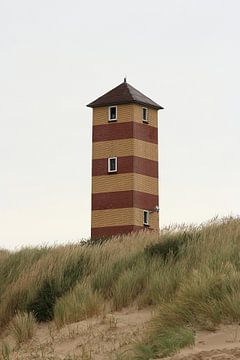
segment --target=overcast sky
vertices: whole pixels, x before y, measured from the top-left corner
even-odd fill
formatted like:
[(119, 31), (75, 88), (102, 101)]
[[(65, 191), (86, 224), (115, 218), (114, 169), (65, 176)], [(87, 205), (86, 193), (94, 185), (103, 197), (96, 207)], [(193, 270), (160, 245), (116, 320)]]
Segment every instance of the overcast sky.
[(240, 20), (240, 1), (236, 0), (103, 0), (99, 1), (63, 0), (0, 0), (0, 247), (13, 248), (27, 245), (48, 244), (79, 240), (90, 236), (91, 146), (91, 110), (85, 105), (122, 82), (125, 74), (129, 83), (164, 107), (159, 113), (160, 159), (160, 208), (161, 226), (177, 223), (199, 223), (217, 215), (240, 214)]

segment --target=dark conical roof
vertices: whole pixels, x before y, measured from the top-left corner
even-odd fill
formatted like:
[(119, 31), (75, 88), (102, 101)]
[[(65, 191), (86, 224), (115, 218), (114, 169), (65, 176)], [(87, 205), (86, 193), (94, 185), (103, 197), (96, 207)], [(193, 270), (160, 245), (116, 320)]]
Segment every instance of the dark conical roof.
[(125, 81), (119, 85), (94, 101), (87, 105), (89, 107), (93, 107), (91, 108), (97, 107), (114, 105), (123, 104), (135, 103), (143, 105), (154, 108), (158, 110), (163, 108), (163, 107), (156, 103), (129, 84)]

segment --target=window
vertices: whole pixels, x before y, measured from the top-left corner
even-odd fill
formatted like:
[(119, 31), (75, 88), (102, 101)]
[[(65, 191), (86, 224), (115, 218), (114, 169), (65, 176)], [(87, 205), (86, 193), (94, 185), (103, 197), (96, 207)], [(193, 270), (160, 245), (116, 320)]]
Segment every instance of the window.
[(149, 226), (149, 211), (148, 210), (144, 210), (143, 215), (143, 222), (144, 226)]
[(110, 107), (109, 108), (109, 121), (116, 121), (117, 119), (117, 108), (116, 106), (112, 106)]
[(117, 172), (117, 157), (110, 157), (112, 158), (108, 158), (108, 171), (109, 173), (116, 172)]
[(148, 123), (148, 109), (146, 108), (142, 108), (142, 114), (143, 122)]

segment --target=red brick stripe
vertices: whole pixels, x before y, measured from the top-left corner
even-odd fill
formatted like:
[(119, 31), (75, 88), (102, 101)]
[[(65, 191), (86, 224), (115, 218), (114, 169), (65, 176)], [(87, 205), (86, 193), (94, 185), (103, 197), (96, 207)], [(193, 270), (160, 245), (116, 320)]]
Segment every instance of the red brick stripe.
[(155, 127), (150, 126), (150, 125), (145, 123), (141, 123), (133, 122), (134, 131), (133, 135), (134, 135), (133, 137), (140, 140), (149, 142), (153, 143), (158, 144), (158, 129)]
[(125, 225), (121, 226), (116, 226), (104, 227), (92, 228), (91, 231), (91, 236), (92, 238), (103, 237), (108, 237), (112, 236), (117, 235), (127, 234), (133, 231), (139, 231), (145, 229), (145, 227), (138, 226), (132, 225)]
[(133, 138), (157, 144), (158, 142), (158, 129), (147, 124), (134, 122), (128, 122), (122, 123), (115, 122), (102, 125), (97, 125), (93, 126), (93, 142), (115, 140)]
[[(117, 173), (136, 173), (153, 177), (158, 178), (158, 162), (151, 160), (135, 156), (127, 156), (123, 157), (118, 157), (118, 169)], [(97, 176), (108, 175), (108, 158), (102, 159), (92, 159), (92, 176)]]
[(158, 205), (158, 195), (154, 195), (137, 191), (131, 191), (108, 192), (104, 193), (100, 193), (92, 194), (92, 210), (105, 210), (110, 209), (127, 208), (131, 208), (133, 207), (141, 209), (150, 209), (148, 210), (154, 209), (155, 206)]

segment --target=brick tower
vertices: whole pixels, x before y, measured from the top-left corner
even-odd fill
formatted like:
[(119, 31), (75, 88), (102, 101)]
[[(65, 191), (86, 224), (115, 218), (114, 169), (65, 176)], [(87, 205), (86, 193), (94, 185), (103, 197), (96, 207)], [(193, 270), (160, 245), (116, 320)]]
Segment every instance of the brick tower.
[(130, 85), (125, 78), (123, 83), (86, 106), (93, 108), (92, 166), (92, 210), (91, 233), (92, 238), (109, 236), (137, 231), (145, 228), (154, 229), (159, 229), (158, 196), (158, 110), (163, 108)]

